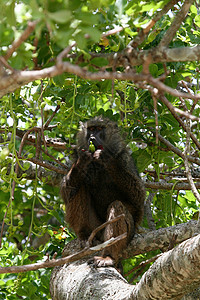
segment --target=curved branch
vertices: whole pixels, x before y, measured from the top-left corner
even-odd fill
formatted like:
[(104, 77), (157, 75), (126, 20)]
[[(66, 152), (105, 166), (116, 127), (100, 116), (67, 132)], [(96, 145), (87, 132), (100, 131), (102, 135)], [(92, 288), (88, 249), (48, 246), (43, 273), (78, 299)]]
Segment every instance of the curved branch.
[(63, 73), (64, 72), (68, 72), (76, 75), (82, 78), (92, 80), (100, 80), (104, 79), (108, 80), (108, 79), (112, 80), (116, 79), (121, 80), (130, 80), (136, 83), (143, 81), (147, 82), (154, 87), (155, 87), (160, 91), (166, 92), (176, 97), (188, 98), (193, 99), (200, 99), (200, 96), (196, 96), (186, 93), (178, 91), (168, 86), (167, 86), (158, 79), (152, 77), (151, 75), (147, 74), (136, 73), (131, 71), (126, 73), (126, 72), (122, 73), (116, 72), (100, 71), (95, 73), (87, 71), (85, 69), (67, 62), (63, 62), (62, 64), (58, 66), (57, 65), (42, 70), (24, 71), (18, 71), (6, 77), (3, 77), (0, 83), (0, 89), (3, 92), (0, 92), (0, 96), (4, 95), (5, 91), (7, 92), (13, 90), (14, 87), (21, 86), (29, 82), (33, 81), (37, 79), (42, 79), (55, 76)]

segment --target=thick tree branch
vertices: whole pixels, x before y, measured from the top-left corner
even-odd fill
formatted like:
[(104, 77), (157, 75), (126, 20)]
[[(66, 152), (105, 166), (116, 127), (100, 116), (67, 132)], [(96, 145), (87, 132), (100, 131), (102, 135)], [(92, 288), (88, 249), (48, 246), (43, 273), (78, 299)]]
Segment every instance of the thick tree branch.
[(158, 230), (147, 232), (149, 233), (141, 234), (137, 235), (137, 237), (133, 238), (127, 249), (124, 250), (121, 255), (123, 259), (129, 258), (136, 255), (145, 253), (151, 251), (161, 249), (162, 251), (168, 249), (168, 247), (175, 233), (177, 236), (177, 241), (176, 239), (177, 244), (178, 244), (190, 238), (196, 233), (200, 234), (200, 230), (197, 226), (197, 221), (192, 220), (185, 223), (179, 224), (177, 225), (159, 229)]
[(75, 299), (86, 299), (91, 298), (92, 295), (99, 299), (106, 299), (110, 300), (117, 299), (136, 299), (140, 300), (153, 299), (179, 299), (185, 294), (192, 290), (200, 284), (200, 271), (199, 267), (200, 257), (200, 234), (182, 243), (174, 249), (162, 254), (150, 268), (142, 277), (139, 283), (135, 286), (128, 284), (126, 280), (113, 268), (94, 268), (86, 263), (80, 262), (73, 263), (67, 266), (67, 265), (53, 269), (50, 287), (51, 294), (53, 300), (60, 299), (58, 300)]
[[(146, 299), (169, 299), (169, 294), (171, 299), (181, 299), (182, 296), (192, 290), (198, 287), (200, 283), (200, 270), (199, 266), (200, 258), (200, 235), (198, 235), (189, 240), (184, 242), (177, 247), (163, 254), (149, 269), (143, 276), (133, 292), (134, 298), (139, 300)], [(154, 287), (152, 290), (152, 285)]]
[[(93, 80), (111, 79), (112, 80), (116, 79), (121, 80), (131, 80), (135, 82), (145, 81), (162, 91), (169, 93), (176, 97), (185, 97), (189, 98), (189, 94), (185, 93), (179, 92), (165, 85), (160, 81), (148, 75), (141, 74), (137, 74), (133, 72), (123, 73), (102, 71), (94, 73), (88, 71), (78, 66), (65, 61), (61, 64), (40, 70), (24, 71), (16, 71), (1, 78), (0, 85), (0, 98), (8, 92), (12, 92), (16, 89), (34, 80), (54, 77), (65, 72), (71, 73), (86, 79)], [(102, 54), (108, 61), (108, 67), (112, 65), (115, 60), (115, 66), (126, 66), (128, 57), (131, 66), (143, 64), (150, 53), (152, 63), (158, 62), (177, 61), (189, 61), (200, 60), (200, 45), (192, 48), (186, 48), (164, 49), (161, 50), (155, 49), (140, 51), (133, 49), (126, 49), (120, 53), (110, 54)], [(199, 96), (190, 95), (190, 99), (199, 99)]]

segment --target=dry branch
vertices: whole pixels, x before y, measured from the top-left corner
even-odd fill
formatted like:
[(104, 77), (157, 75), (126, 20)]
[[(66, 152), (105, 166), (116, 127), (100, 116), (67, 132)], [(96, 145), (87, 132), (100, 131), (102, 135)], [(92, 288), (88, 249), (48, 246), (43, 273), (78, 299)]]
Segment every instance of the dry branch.
[(85, 79), (94, 80), (103, 80), (101, 79), (112, 80), (116, 79), (119, 80), (130, 80), (136, 83), (139, 82), (146, 82), (159, 90), (170, 94), (176, 97), (180, 97), (194, 99), (200, 99), (200, 96), (196, 96), (182, 92), (180, 92), (168, 86), (163, 83), (158, 79), (154, 78), (150, 75), (146, 74), (141, 74), (130, 71), (126, 73), (115, 72), (101, 71), (94, 73), (88, 71), (76, 65), (74, 65), (68, 62), (64, 62), (60, 65), (51, 67), (41, 70), (25, 71), (17, 71), (13, 74), (7, 77), (2, 79), (0, 83), (0, 90), (5, 89), (10, 89), (9, 85), (10, 86), (18, 84), (20, 86), (26, 83), (33, 81), (37, 79), (42, 79), (55, 76), (63, 73), (64, 72), (68, 72), (76, 75)]

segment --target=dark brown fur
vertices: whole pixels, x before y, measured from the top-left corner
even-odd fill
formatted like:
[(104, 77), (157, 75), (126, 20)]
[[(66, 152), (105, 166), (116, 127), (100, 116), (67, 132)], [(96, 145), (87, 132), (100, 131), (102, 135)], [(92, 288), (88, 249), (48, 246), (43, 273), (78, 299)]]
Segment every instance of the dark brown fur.
[[(145, 191), (143, 183), (138, 174), (132, 159), (115, 123), (107, 119), (101, 117), (97, 117), (81, 125), (80, 131), (77, 135), (77, 157), (69, 173), (64, 177), (61, 189), (61, 193), (66, 206), (66, 220), (77, 235), (80, 240), (87, 240), (91, 232), (99, 225), (123, 213), (125, 214), (125, 220), (124, 218), (106, 227), (103, 234), (98, 234), (98, 239), (106, 241), (111, 238), (127, 232), (127, 238), (112, 246), (103, 252), (102, 257), (95, 257), (95, 264), (99, 266), (111, 265), (114, 259), (116, 263), (123, 248), (124, 249), (133, 237), (135, 229), (142, 219), (145, 195)], [(96, 133), (97, 147), (100, 143), (100, 148), (95, 147), (95, 151), (89, 151), (89, 140), (90, 136), (89, 132), (90, 128), (97, 128)]]

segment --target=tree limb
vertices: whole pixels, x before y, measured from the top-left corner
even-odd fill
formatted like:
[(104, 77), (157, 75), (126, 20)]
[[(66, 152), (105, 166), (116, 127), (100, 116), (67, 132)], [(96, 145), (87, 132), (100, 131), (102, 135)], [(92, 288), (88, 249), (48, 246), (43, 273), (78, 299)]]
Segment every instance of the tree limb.
[(194, 1), (195, 0), (185, 0), (185, 1), (180, 10), (177, 14), (168, 30), (166, 32), (158, 46), (158, 47), (162, 48), (168, 46), (169, 44), (172, 40), (179, 28), (181, 24), (186, 17), (190, 8), (190, 7)]
[(13, 42), (11, 46), (8, 50), (6, 54), (4, 55), (4, 59), (7, 60), (8, 60), (16, 50), (30, 35), (34, 30), (36, 25), (38, 22), (39, 21), (34, 21), (32, 22), (28, 22), (28, 26), (27, 27), (19, 38)]
[[(189, 95), (186, 93), (179, 92), (165, 85), (165, 84), (149, 75), (139, 74), (132, 72), (123, 73), (115, 72), (101, 71), (93, 73), (86, 70), (78, 66), (65, 61), (60, 64), (40, 70), (24, 71), (15, 71), (11, 74), (7, 74), (6, 76), (2, 76), (0, 82), (0, 98), (8, 92), (12, 92), (16, 89), (32, 81), (39, 79), (50, 78), (61, 74), (65, 72), (71, 73), (86, 79), (95, 80), (109, 79), (114, 80), (114, 79), (123, 80), (131, 80), (135, 82), (145, 81), (162, 91), (166, 92), (176, 97), (183, 97), (194, 99), (199, 99), (200, 96)], [(200, 45), (192, 48), (159, 49), (153, 49), (140, 51), (130, 48), (126, 49), (120, 53), (104, 54), (103, 55), (108, 61), (107, 67), (112, 65), (113, 61), (117, 62), (116, 67), (121, 66), (127, 66), (127, 57), (131, 66), (143, 64), (146, 58), (151, 54), (151, 63), (173, 61), (189, 61), (200, 60)], [(100, 55), (94, 55), (97, 57)]]

